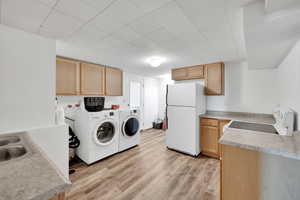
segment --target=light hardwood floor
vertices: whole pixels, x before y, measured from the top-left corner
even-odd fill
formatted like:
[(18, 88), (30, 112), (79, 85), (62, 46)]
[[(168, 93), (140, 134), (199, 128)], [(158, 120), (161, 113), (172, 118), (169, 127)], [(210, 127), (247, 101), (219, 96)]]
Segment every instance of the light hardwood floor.
[(69, 175), (73, 185), (66, 195), (67, 200), (164, 200), (220, 200), (220, 163), (218, 160), (202, 156), (196, 158), (173, 151), (166, 148), (164, 141), (165, 132), (153, 129), (142, 132), (141, 137), (141, 144), (137, 147), (110, 157), (92, 165), (88, 166), (81, 162), (71, 166), (77, 170), (75, 174)]

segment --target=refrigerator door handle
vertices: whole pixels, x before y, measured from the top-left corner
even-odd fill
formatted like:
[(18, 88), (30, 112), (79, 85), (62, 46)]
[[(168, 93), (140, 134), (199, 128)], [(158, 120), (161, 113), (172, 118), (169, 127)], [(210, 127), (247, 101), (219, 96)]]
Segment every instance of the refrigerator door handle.
[(168, 85), (166, 85), (166, 106), (165, 110), (166, 108), (165, 113), (166, 127), (168, 130)]

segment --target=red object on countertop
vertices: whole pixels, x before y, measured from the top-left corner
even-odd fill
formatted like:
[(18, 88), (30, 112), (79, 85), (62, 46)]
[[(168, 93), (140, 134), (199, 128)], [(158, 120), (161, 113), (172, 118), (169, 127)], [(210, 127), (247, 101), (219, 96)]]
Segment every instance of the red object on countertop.
[(119, 109), (120, 107), (120, 105), (112, 105), (111, 108), (115, 110), (115, 109)]

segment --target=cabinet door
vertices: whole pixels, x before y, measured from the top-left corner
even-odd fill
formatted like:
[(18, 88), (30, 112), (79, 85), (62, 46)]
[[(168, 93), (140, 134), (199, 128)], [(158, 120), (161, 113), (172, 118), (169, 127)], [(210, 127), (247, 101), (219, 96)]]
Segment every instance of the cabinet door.
[(224, 95), (224, 64), (222, 63), (213, 63), (215, 64), (211, 64), (205, 65), (205, 78), (206, 76), (205, 87), (206, 85), (205, 91), (206, 95)]
[(62, 194), (59, 194), (56, 196), (48, 200), (65, 200), (65, 193), (60, 193)]
[(105, 73), (106, 75), (106, 95), (109, 96), (122, 96), (123, 94), (123, 72), (119, 69), (110, 67), (106, 67)]
[(187, 68), (178, 68), (176, 69), (172, 69), (172, 80), (186, 80), (188, 75), (187, 72)]
[(218, 158), (219, 156), (218, 140), (219, 136), (219, 131), (218, 127), (209, 126), (205, 126), (201, 125), (201, 136), (200, 140), (201, 144), (201, 150), (203, 154), (204, 154)]
[(105, 77), (105, 68), (104, 66), (87, 63), (81, 63), (81, 94), (84, 95), (105, 95), (104, 91)]
[(230, 120), (221, 120), (219, 122), (220, 132), (220, 136), (221, 138), (223, 134), (223, 130), (224, 126), (230, 122)]
[(58, 58), (56, 60), (56, 94), (59, 95), (79, 95), (80, 91), (80, 63), (76, 61), (66, 59)]
[(195, 66), (189, 67), (187, 69), (188, 73), (187, 77), (188, 75), (188, 79), (200, 79), (204, 78), (204, 66), (200, 65), (199, 66)]
[(262, 187), (261, 172), (261, 165), (262, 167), (261, 158), (261, 154), (256, 151), (247, 150), (227, 145), (224, 145), (222, 150), (223, 152), (223, 157), (221, 161), (221, 194), (222, 200), (260, 200), (262, 196), (261, 191)]
[[(220, 139), (223, 135), (225, 133), (223, 132), (224, 126), (230, 122), (230, 120), (220, 120), (219, 123), (219, 137)], [(222, 158), (222, 146), (224, 145), (219, 144), (219, 156), (221, 160)]]

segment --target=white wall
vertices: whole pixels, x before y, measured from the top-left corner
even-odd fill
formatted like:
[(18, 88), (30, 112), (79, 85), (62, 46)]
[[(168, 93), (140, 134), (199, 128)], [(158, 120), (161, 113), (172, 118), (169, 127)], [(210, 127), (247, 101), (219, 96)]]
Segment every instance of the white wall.
[(170, 74), (166, 74), (161, 76), (160, 77), (159, 94), (159, 109), (158, 114), (160, 119), (164, 119), (165, 118), (166, 104), (166, 88), (168, 84), (171, 84), (175, 82), (171, 79), (171, 75)]
[(55, 41), (44, 38), (36, 35), (13, 29), (0, 25), (0, 91), (1, 95), (0, 102), (0, 133), (12, 133), (18, 131), (25, 131), (29, 132), (34, 141), (47, 155), (50, 160), (55, 164), (62, 174), (68, 177), (68, 133), (66, 128), (62, 126), (54, 126), (54, 120), (55, 116), (54, 112), (55, 88), (55, 62), (56, 56)]
[(159, 106), (159, 89), (160, 83), (158, 79), (154, 78), (145, 78), (144, 81), (144, 129), (147, 129), (152, 127), (152, 122), (153, 122), (158, 118)]
[[(228, 111), (244, 112), (265, 113), (272, 113), (273, 108), (279, 104), (278, 82), (277, 79), (278, 71), (274, 69), (249, 70), (247, 64), (248, 63), (225, 63), (225, 96), (207, 96), (207, 110)], [(166, 84), (172, 83), (170, 76), (167, 76), (161, 79), (160, 91), (159, 110), (159, 115), (162, 119), (164, 117), (165, 107), (165, 92)]]
[(231, 111), (244, 112), (267, 113), (272, 113), (273, 108), (279, 104), (279, 100), (278, 85), (277, 77), (278, 73), (276, 69), (260, 69), (256, 70), (252, 69), (248, 69), (247, 63), (243, 62), (244, 63), (225, 63), (225, 96), (215, 96), (207, 97), (207, 110)]
[[(129, 108), (130, 98), (130, 80), (138, 81), (144, 86), (141, 95), (142, 106), (141, 109), (142, 114), (141, 115), (141, 121), (143, 125), (143, 129), (152, 128), (152, 122), (158, 117), (159, 107), (159, 86), (160, 88), (159, 80), (155, 78), (150, 78), (141, 76), (128, 72), (124, 72), (123, 85), (123, 96), (120, 97), (108, 96), (105, 97), (105, 107), (109, 108), (113, 104), (119, 104), (123, 108)], [(65, 106), (68, 104), (75, 104), (80, 102), (84, 98), (81, 96), (59, 96), (58, 99), (59, 103)]]
[(54, 125), (54, 109), (55, 87), (55, 41), (43, 38), (38, 36), (13, 29), (0, 25), (0, 90), (1, 94), (0, 103), (0, 132), (19, 130), (35, 127), (40, 127)]
[(291, 108), (295, 111), (298, 116), (297, 115), (297, 120), (296, 129), (300, 130), (299, 129), (300, 119), (299, 115), (300, 111), (300, 56), (300, 40), (294, 47), (288, 55), (279, 66), (278, 70), (279, 76), (279, 83), (280, 99), (280, 103), (282, 106), (286, 106)]
[(69, 153), (68, 140), (69, 138), (67, 133), (69, 128), (65, 125), (57, 125), (59, 126), (54, 126), (35, 129), (29, 130), (28, 131), (32, 139), (43, 151), (43, 152), (47, 154), (47, 156), (52, 163), (61, 171), (62, 175), (68, 178), (69, 176)]

